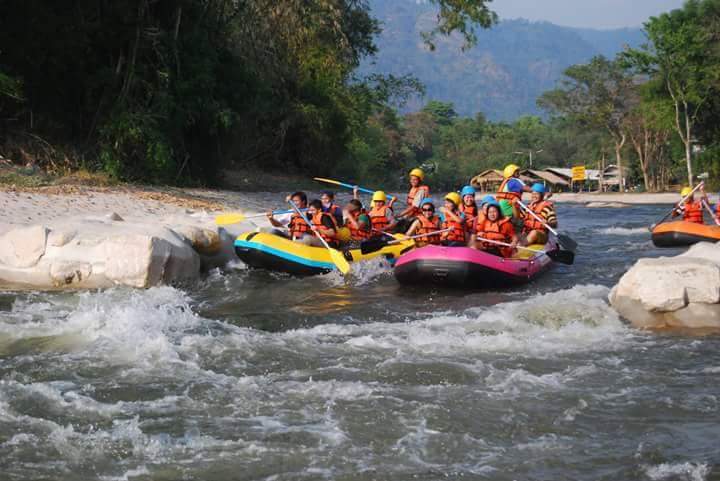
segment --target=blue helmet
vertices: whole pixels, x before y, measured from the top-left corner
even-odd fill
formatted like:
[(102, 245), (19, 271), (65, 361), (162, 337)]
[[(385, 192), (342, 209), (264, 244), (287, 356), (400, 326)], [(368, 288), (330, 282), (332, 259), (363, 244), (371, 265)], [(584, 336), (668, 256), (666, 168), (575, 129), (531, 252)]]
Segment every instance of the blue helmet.
[(546, 193), (546, 189), (544, 185), (541, 183), (534, 183), (531, 188), (532, 192), (540, 193), (542, 194)]
[[(500, 210), (501, 208), (501, 206), (499, 202), (493, 198), (494, 199), (490, 201), (485, 204), (489, 207), (493, 206), (498, 208)], [(502, 211), (499, 212), (503, 213), (502, 212)]]
[(435, 207), (434, 202), (432, 198), (426, 198), (422, 200), (420, 207), (421, 207), (427, 204), (431, 204), (434, 208)]
[(463, 187), (460, 193), (462, 197), (465, 197), (466, 195), (470, 195), (474, 196), (475, 194), (475, 190), (472, 186), (468, 185), (468, 186)]
[(481, 204), (490, 204), (494, 202), (496, 203), (497, 202), (494, 196), (487, 194), (489, 195), (485, 195), (481, 200)]

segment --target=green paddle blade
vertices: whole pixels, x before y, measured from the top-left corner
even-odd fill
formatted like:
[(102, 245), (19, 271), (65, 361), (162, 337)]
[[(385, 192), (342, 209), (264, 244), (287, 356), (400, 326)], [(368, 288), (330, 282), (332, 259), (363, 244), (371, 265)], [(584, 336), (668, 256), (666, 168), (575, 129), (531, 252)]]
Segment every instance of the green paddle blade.
[(361, 253), (364, 255), (379, 251), (388, 244), (387, 240), (380, 238), (376, 239), (370, 239), (362, 242), (360, 247), (361, 249)]
[(340, 251), (333, 249), (329, 249), (330, 255), (333, 262), (339, 271), (345, 276), (350, 270), (350, 266), (348, 262)]
[(231, 213), (227, 214), (222, 214), (216, 217), (215, 221), (217, 225), (229, 225), (239, 223), (245, 219), (245, 215), (240, 213)]

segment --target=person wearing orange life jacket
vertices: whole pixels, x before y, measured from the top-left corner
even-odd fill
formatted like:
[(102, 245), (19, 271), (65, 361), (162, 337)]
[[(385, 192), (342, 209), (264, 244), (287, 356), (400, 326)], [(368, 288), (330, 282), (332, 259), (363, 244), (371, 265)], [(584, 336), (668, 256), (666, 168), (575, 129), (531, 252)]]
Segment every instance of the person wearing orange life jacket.
[[(545, 199), (546, 187), (540, 183), (535, 183), (531, 188), (532, 192), (531, 201), (527, 207), (540, 218), (544, 220), (550, 227), (555, 228), (558, 226), (557, 218), (553, 204)], [(546, 244), (548, 240), (548, 231), (547, 227), (528, 212), (524, 212), (523, 217), (523, 234), (525, 237), (525, 245), (538, 244)]]
[(370, 218), (362, 207), (362, 203), (357, 199), (351, 199), (345, 207), (343, 212), (345, 220), (345, 226), (349, 229), (351, 242), (356, 243), (369, 239), (372, 235), (372, 230)]
[(503, 171), (503, 180), (501, 183), (495, 196), (498, 201), (505, 199), (509, 201), (514, 205), (517, 200), (521, 200), (523, 192), (530, 192), (530, 188), (520, 179), (520, 167), (514, 164), (508, 164)]
[[(469, 247), (479, 250), (483, 250), (493, 254), (505, 257), (510, 257), (514, 254), (518, 241), (515, 231), (509, 219), (503, 217), (499, 204), (495, 202), (488, 203), (487, 216), (480, 222), (476, 222), (475, 235), (470, 239)], [(483, 241), (483, 239), (497, 241), (511, 244), (511, 247), (503, 247), (498, 245)]]
[(334, 192), (330, 191), (324, 191), (321, 195), (320, 199), (323, 205), (323, 211), (330, 214), (334, 216), (336, 221), (339, 225), (343, 225), (343, 209), (335, 204), (335, 196)]
[(386, 204), (387, 198), (386, 194), (382, 191), (375, 191), (372, 197), (372, 202), (373, 206), (368, 215), (370, 219), (372, 231), (372, 237), (382, 236), (384, 232), (391, 232), (396, 226), (395, 218), (391, 207)]
[[(293, 213), (290, 218), (289, 222), (285, 223), (275, 218), (272, 212), (267, 213), (269, 222), (276, 229), (271, 229), (268, 233), (288, 238), (292, 240), (300, 240), (306, 237), (311, 237), (314, 235), (308, 225), (297, 213)], [(295, 206), (301, 210), (307, 208), (307, 196), (303, 191), (298, 191), (287, 197), (286, 202), (292, 201)], [(286, 232), (279, 229), (288, 229)]]
[[(421, 207), (421, 214), (417, 216), (406, 233), (407, 236), (422, 235), (441, 230), (441, 222), (439, 217), (435, 213), (435, 207), (432, 199), (425, 199)], [(416, 247), (422, 247), (429, 244), (438, 244), (441, 242), (440, 235), (436, 234), (415, 239)]]
[(465, 218), (464, 214), (460, 212), (459, 207), (462, 203), (461, 195), (456, 192), (451, 192), (446, 195), (444, 201), (444, 206), (440, 208), (441, 230), (453, 229), (441, 234), (441, 243), (446, 246), (455, 247), (467, 246), (466, 235)]
[[(423, 170), (419, 168), (414, 168), (409, 172), (410, 185), (410, 189), (406, 198), (406, 205), (404, 210), (399, 213), (398, 217), (399, 221), (396, 230), (400, 232), (406, 231), (413, 222), (416, 216), (421, 213), (421, 206), (424, 199), (430, 197), (430, 187), (424, 184), (425, 175)], [(393, 199), (389, 205), (392, 207), (396, 199)]]
[(695, 200), (691, 187), (684, 187), (681, 192), (681, 197), (683, 198), (687, 197), (684, 202), (677, 206), (672, 215), (675, 217), (682, 215), (684, 221), (693, 223), (704, 224), (703, 209), (703, 201), (705, 201), (706, 197), (703, 187), (700, 187), (701, 199)]
[(475, 198), (475, 189), (470, 185), (463, 187), (460, 193), (462, 200), (458, 210), (464, 215), (465, 219), (466, 230), (470, 230), (474, 223), (475, 218), (478, 216), (479, 210)]
[[(314, 199), (308, 204), (307, 217), (313, 225), (318, 234), (332, 247), (339, 247), (338, 230), (338, 226), (334, 216), (322, 211), (322, 202), (318, 199)], [(325, 247), (317, 236), (313, 235), (304, 237), (299, 241), (307, 245), (317, 247)]]

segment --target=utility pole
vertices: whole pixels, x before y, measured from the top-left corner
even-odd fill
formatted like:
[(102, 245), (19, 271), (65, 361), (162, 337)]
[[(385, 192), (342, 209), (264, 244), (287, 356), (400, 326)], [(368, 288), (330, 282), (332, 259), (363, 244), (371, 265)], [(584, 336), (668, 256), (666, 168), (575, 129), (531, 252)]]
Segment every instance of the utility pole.
[(529, 168), (533, 169), (533, 158), (534, 154), (538, 154), (543, 152), (544, 150), (545, 149), (533, 150), (532, 149), (526, 152), (524, 151), (518, 151), (514, 152), (514, 154), (519, 155), (528, 155), (529, 157)]

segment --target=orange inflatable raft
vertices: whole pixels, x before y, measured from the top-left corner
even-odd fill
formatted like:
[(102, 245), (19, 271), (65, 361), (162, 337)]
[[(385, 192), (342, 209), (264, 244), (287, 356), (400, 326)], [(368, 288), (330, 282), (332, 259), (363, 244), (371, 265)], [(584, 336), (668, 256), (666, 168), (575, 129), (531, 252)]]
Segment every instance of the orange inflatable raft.
[(712, 242), (716, 242), (720, 241), (720, 226), (712, 225), (707, 225), (682, 221), (661, 223), (652, 230), (652, 240), (655, 246), (660, 247), (677, 247), (688, 246), (703, 241)]

